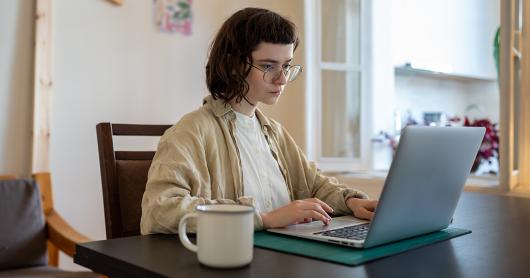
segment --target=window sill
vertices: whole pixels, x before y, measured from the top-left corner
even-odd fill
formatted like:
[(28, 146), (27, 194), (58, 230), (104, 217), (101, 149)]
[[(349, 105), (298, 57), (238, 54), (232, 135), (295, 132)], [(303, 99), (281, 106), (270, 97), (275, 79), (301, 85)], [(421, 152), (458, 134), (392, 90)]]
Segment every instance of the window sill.
[[(387, 173), (387, 171), (359, 171), (355, 172), (325, 172), (326, 175), (335, 177), (342, 183), (352, 187), (352, 188), (360, 190), (368, 194), (372, 198), (378, 199), (381, 193)], [(497, 176), (479, 176), (471, 175), (467, 180), (464, 189), (466, 191), (494, 191), (498, 189), (499, 185), (499, 181)]]

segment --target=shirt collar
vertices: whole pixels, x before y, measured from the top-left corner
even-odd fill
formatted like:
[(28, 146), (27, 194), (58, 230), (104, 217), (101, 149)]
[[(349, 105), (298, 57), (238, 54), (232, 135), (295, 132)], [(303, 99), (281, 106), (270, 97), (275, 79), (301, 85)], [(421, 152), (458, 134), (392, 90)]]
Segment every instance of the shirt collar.
[[(214, 99), (210, 94), (203, 99), (203, 105), (210, 107), (216, 117), (222, 117), (228, 114), (235, 118), (235, 113), (230, 104), (226, 103), (221, 99)], [(255, 114), (260, 124), (262, 129), (270, 129), (271, 125), (267, 117), (258, 109), (256, 109)]]
[(238, 112), (234, 110), (234, 112), (236, 116), (236, 122), (242, 126), (244, 128), (249, 129), (253, 129), (258, 128), (258, 123), (257, 118), (254, 114), (252, 117), (250, 117), (242, 113)]

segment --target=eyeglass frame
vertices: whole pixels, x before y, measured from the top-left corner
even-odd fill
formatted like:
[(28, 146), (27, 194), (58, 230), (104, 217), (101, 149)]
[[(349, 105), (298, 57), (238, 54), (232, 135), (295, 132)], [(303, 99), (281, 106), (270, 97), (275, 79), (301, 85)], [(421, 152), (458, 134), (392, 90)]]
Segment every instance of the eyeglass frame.
[[(287, 70), (282, 66), (280, 67), (281, 69), (278, 75), (274, 77), (273, 78), (271, 81), (276, 81), (280, 76), (282, 73), (285, 77), (288, 71), (289, 72), (292, 68), (299, 67), (299, 71), (294, 79), (289, 81), (288, 79), (287, 82), (288, 83), (289, 83), (295, 80), (300, 73), (303, 72), (303, 68), (302, 66), (297, 64), (298, 65), (288, 65), (288, 69)], [(269, 71), (265, 70), (251, 63), (246, 62), (248, 63), (247, 64), (256, 69), (262, 72), (263, 72), (263, 77), (262, 77), (265, 82), (269, 82), (265, 79), (265, 75), (271, 71)]]

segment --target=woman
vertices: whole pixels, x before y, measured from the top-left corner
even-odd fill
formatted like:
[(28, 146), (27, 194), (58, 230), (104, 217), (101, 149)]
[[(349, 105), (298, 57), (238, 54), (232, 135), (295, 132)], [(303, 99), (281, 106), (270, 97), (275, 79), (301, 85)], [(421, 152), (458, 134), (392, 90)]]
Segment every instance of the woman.
[(273, 105), (278, 101), (286, 84), (294, 80), (301, 71), (301, 66), (290, 64), (299, 41), (295, 24), (268, 9), (246, 8), (235, 13), (223, 24), (212, 43), (206, 68), (207, 85), (211, 95), (205, 98), (201, 108), (184, 116), (178, 123), (165, 132), (160, 141), (148, 175), (148, 180), (142, 203), (141, 234), (158, 233), (177, 233), (180, 218), (200, 204), (223, 203), (236, 203), (253, 206), (255, 210), (255, 228), (260, 229), (286, 226), (292, 224), (316, 220), (328, 225), (331, 220), (329, 214), (354, 214), (357, 218), (371, 219), (377, 204), (376, 200), (368, 200), (365, 194), (337, 183), (336, 179), (322, 175), (313, 163), (309, 163), (305, 156), (285, 129), (277, 122), (263, 115), (257, 107), (259, 103)]

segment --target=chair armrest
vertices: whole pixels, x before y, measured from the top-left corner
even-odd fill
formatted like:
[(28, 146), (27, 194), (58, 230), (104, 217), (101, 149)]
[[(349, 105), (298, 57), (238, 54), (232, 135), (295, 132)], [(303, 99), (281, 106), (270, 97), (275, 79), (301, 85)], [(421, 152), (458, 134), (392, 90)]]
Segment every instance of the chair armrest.
[(46, 227), (48, 239), (58, 248), (65, 253), (71, 257), (75, 254), (75, 244), (90, 241), (92, 240), (78, 232), (73, 228), (54, 210), (51, 210), (46, 217)]

